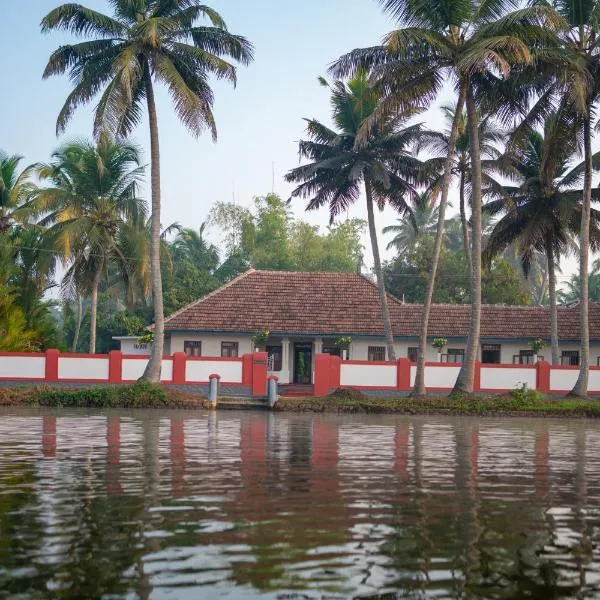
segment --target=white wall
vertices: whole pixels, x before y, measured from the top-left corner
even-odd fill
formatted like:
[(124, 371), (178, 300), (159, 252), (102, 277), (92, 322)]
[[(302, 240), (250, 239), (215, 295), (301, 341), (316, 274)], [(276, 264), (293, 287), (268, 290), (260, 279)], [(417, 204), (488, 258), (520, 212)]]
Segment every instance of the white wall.
[(230, 334), (213, 334), (177, 333), (170, 334), (170, 350), (171, 354), (184, 351), (184, 341), (202, 341), (202, 357), (221, 357), (221, 342), (225, 341), (238, 342), (238, 357), (253, 351), (251, 340), (249, 335)]
[(341, 362), (340, 383), (343, 386), (387, 387), (397, 388), (397, 368), (396, 364), (384, 365), (374, 363), (371, 365), (358, 365)]
[[(454, 385), (460, 370), (460, 366), (442, 366), (428, 365), (425, 369), (425, 386), (429, 388), (452, 388)], [(410, 377), (410, 385), (414, 386), (416, 375), (416, 366), (411, 364)]]
[(242, 383), (243, 373), (243, 364), (242, 360), (213, 361), (209, 360), (188, 359), (186, 362), (186, 382), (208, 382), (210, 374), (217, 374), (221, 376), (221, 383)]
[(109, 359), (101, 357), (64, 357), (60, 356), (58, 363), (58, 378), (83, 381), (86, 380), (108, 380), (109, 374)]
[(149, 355), (151, 352), (152, 344), (144, 343), (139, 343), (137, 338), (126, 338), (118, 340), (120, 343), (120, 349), (123, 354), (130, 355)]
[(45, 375), (45, 356), (0, 356), (0, 378), (5, 379), (44, 379)]
[(508, 389), (510, 390), (518, 388), (525, 384), (530, 389), (536, 389), (537, 377), (537, 372), (535, 367), (526, 367), (500, 368), (486, 367), (482, 364), (480, 375), (480, 386), (482, 390)]

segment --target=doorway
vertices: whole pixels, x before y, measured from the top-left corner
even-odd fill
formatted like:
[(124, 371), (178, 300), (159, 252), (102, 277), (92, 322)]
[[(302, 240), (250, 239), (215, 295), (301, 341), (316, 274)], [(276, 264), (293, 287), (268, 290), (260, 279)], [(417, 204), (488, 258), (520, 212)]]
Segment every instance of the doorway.
[(312, 343), (294, 343), (294, 383), (298, 384), (307, 385), (312, 384)]

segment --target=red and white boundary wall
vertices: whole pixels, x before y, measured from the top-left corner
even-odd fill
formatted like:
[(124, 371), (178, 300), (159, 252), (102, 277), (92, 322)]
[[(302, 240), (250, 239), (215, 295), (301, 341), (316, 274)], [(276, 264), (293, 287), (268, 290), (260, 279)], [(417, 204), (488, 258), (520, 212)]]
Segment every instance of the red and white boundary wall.
[[(113, 351), (106, 355), (98, 354), (67, 354), (51, 349), (39, 354), (25, 353), (0, 353), (0, 382), (63, 383), (78, 384), (101, 383), (117, 384), (134, 382), (142, 376), (149, 357), (140, 355), (125, 355), (119, 351)], [(249, 388), (253, 396), (267, 396), (267, 353), (257, 352), (237, 358), (203, 357), (189, 357), (182, 353), (176, 353), (172, 356), (165, 356), (162, 361), (161, 382), (165, 384), (180, 385), (207, 385), (211, 375), (219, 375), (221, 385), (232, 387), (238, 386)]]
[[(416, 373), (416, 365), (406, 358), (399, 359), (396, 363), (352, 360), (342, 361), (339, 357), (325, 354), (317, 354), (316, 358), (315, 371), (315, 396), (322, 396), (339, 387), (351, 387), (356, 389), (407, 392), (411, 391), (414, 384)], [(535, 365), (475, 364), (474, 392), (497, 393), (511, 391), (525, 384), (528, 388), (547, 394), (566, 394), (573, 388), (578, 375), (579, 367), (559, 366), (551, 366), (548, 362), (540, 361)], [(452, 390), (461, 367), (461, 364), (454, 364), (427, 362), (425, 369), (425, 384), (428, 391), (448, 392)], [(591, 367), (589, 377), (589, 394), (600, 394), (600, 367)]]

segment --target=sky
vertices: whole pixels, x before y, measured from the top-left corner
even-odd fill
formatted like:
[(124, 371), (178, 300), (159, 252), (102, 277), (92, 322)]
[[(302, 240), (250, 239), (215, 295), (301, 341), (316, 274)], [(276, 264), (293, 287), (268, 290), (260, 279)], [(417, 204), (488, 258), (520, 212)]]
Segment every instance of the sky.
[[(157, 90), (158, 115), (161, 150), (163, 225), (177, 222), (186, 227), (199, 228), (215, 201), (232, 201), (249, 207), (253, 198), (274, 191), (287, 200), (292, 187), (283, 180), (284, 173), (298, 164), (297, 141), (305, 135), (303, 118), (316, 118), (329, 124), (329, 92), (318, 84), (317, 76), (326, 75), (329, 63), (354, 48), (377, 44), (395, 25), (382, 12), (377, 0), (304, 0), (300, 2), (285, 0), (212, 0), (208, 3), (222, 14), (230, 31), (247, 37), (255, 45), (255, 61), (248, 67), (240, 67), (237, 89), (220, 81), (214, 83), (218, 143), (213, 143), (208, 133), (196, 139), (178, 122), (165, 89)], [(47, 160), (58, 145), (69, 140), (91, 137), (93, 104), (77, 112), (64, 135), (57, 139), (55, 131), (56, 117), (71, 87), (67, 76), (43, 80), (41, 76), (49, 55), (61, 44), (75, 40), (67, 34), (54, 32), (42, 36), (39, 24), (44, 15), (58, 5), (58, 0), (31, 0), (10, 3), (4, 0), (0, 25), (0, 55), (3, 59), (3, 81), (0, 93), (0, 148), (9, 153), (24, 155), (24, 164)], [(297, 217), (324, 227), (328, 224), (328, 212), (305, 213), (303, 200), (295, 200), (291, 208)], [(149, 139), (145, 120), (132, 137), (142, 149), (145, 160), (149, 163)], [(440, 113), (434, 109), (423, 118), (429, 127), (443, 128), (445, 124)], [(398, 218), (393, 212), (387, 210), (377, 217), (379, 230)], [(88, 7), (109, 13), (106, 0), (81, 0)], [(366, 218), (363, 201), (349, 211), (348, 216)], [(371, 252), (365, 235), (365, 263), (371, 265)], [(452, 97), (446, 92), (439, 102), (446, 102)], [(209, 234), (218, 245), (218, 231)], [(147, 187), (143, 193), (149, 199)]]

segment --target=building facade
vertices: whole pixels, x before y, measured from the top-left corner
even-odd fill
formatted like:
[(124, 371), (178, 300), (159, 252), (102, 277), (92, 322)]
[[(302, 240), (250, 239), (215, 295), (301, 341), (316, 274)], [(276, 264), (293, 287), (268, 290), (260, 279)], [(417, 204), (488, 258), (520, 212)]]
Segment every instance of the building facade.
[[(345, 356), (352, 360), (379, 362), (387, 359), (377, 286), (371, 280), (359, 274), (282, 272), (251, 269), (222, 287), (168, 317), (165, 323), (165, 355), (183, 352), (189, 356), (224, 357), (239, 357), (254, 350), (253, 335), (269, 332), (268, 338), (262, 347), (269, 355), (269, 371), (278, 376), (281, 383), (312, 384), (314, 377), (315, 356), (322, 353), (340, 355), (344, 350), (339, 341), (350, 341)], [(485, 364), (532, 364), (535, 360), (530, 344), (532, 340), (541, 338), (547, 345), (537, 356), (550, 361), (550, 312), (546, 307), (485, 305), (482, 312), (479, 360)], [(470, 315), (470, 305), (433, 305), (429, 327), (430, 340), (444, 337), (448, 342), (440, 353), (429, 342), (427, 361), (461, 364), (465, 353)], [(405, 356), (416, 362), (421, 305), (405, 304), (389, 294), (388, 298), (397, 359)], [(558, 312), (561, 364), (575, 366), (579, 361), (579, 311), (577, 307), (561, 307)], [(590, 312), (591, 365), (600, 362), (600, 306), (591, 304)], [(146, 352), (133, 337), (118, 338), (124, 353), (142, 354)]]

